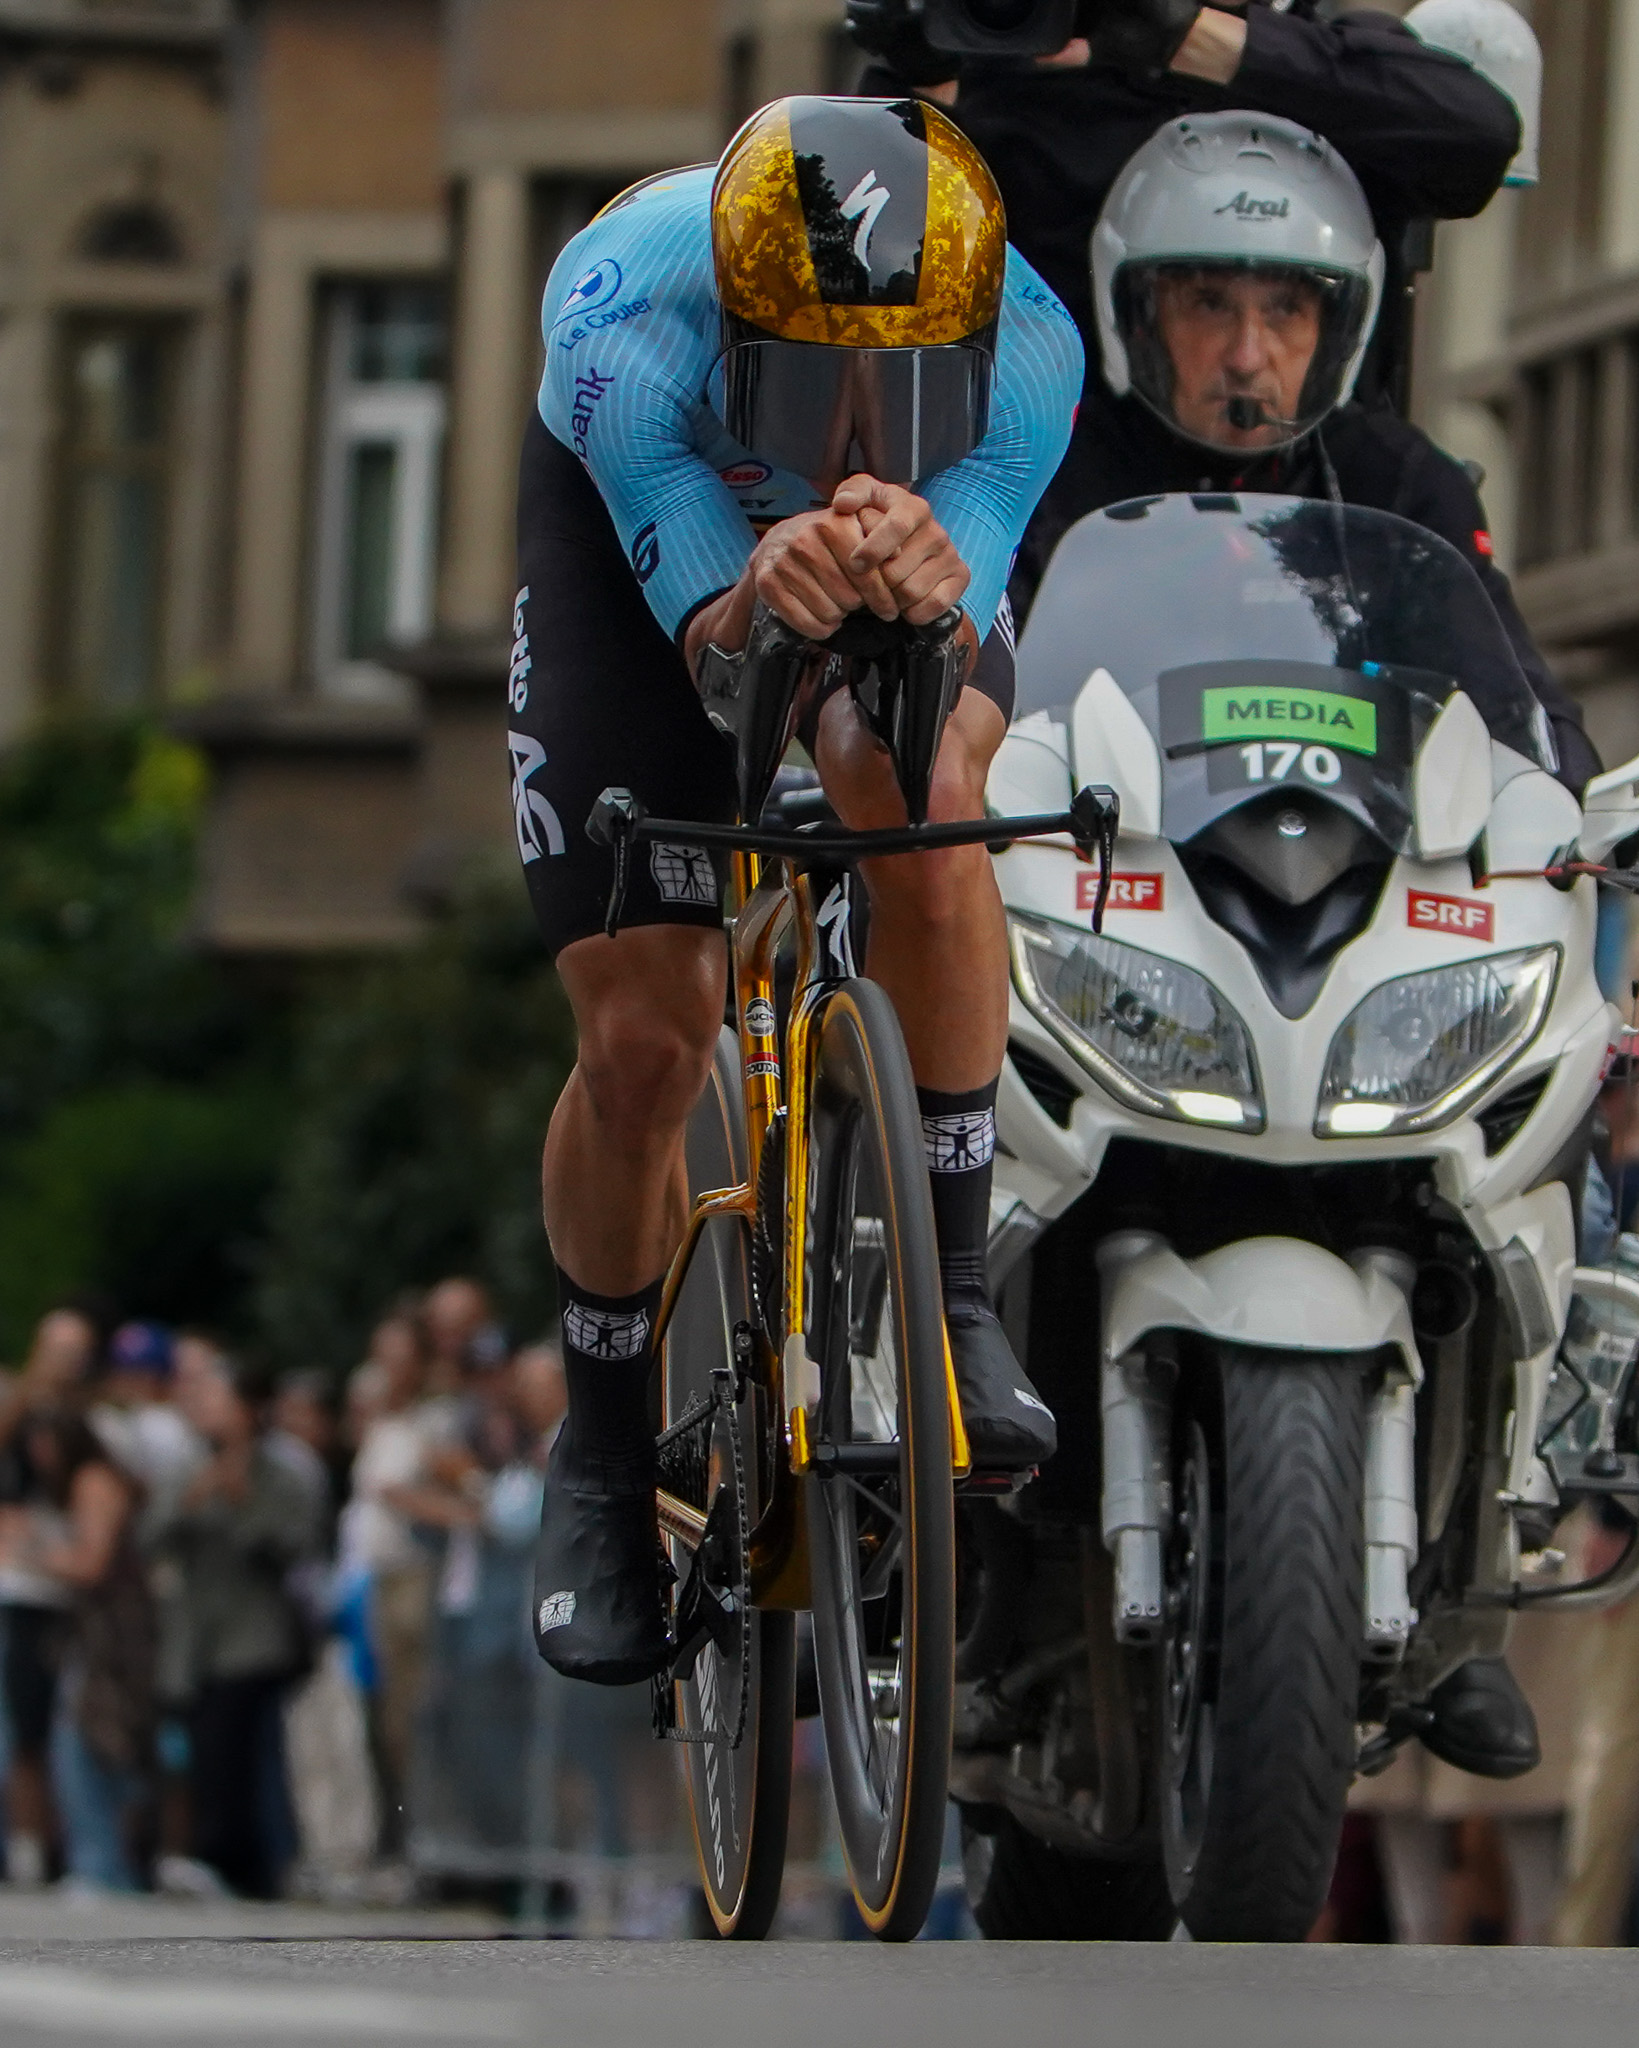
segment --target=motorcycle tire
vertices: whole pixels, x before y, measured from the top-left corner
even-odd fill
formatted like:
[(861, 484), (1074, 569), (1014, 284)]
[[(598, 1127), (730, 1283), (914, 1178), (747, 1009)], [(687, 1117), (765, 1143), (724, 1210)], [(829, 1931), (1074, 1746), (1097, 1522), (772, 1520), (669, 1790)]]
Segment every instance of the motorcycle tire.
[(1038, 1840), (1007, 1812), (1000, 1813), (993, 1831), (982, 1831), (964, 1817), (962, 1824), (962, 1860), (967, 1899), (980, 1931), (987, 1940), (1168, 1941), (1177, 1923), (1161, 1856), (1118, 1861), (1080, 1857)]
[(1353, 1767), (1362, 1643), (1365, 1375), (1350, 1362), (1223, 1346), (1182, 1376), (1173, 1422), (1174, 1517), (1167, 1557), (1159, 1786), (1163, 1846), (1172, 1898), (1189, 1933), (1200, 1941), (1299, 1941), (1310, 1931), (1328, 1894)]

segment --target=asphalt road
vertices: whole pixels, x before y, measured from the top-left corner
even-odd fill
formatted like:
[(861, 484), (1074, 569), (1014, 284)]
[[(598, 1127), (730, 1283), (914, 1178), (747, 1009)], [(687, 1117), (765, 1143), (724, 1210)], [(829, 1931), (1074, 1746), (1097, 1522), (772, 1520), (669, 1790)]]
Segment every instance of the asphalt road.
[(1128, 2048), (1404, 2048), (1594, 2048), (1631, 2038), (1639, 2008), (1639, 1952), (1484, 1950), (933, 1944), (891, 1949), (865, 1944), (786, 1943), (736, 1949), (717, 1945), (434, 1939), (82, 1939), (68, 1932), (54, 1939), (0, 1941), (0, 2042), (11, 2048), (137, 2041), (365, 2048), (370, 2044), (541, 2044), (541, 2048), (743, 2048), (836, 2048), (836, 2044), (1009, 2048), (1058, 2042)]

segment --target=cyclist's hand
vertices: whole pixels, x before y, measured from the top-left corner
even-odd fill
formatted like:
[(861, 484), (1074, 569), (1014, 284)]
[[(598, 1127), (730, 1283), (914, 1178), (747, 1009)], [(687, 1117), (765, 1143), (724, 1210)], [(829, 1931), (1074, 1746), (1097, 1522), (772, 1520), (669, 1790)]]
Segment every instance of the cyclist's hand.
[(796, 515), (773, 526), (758, 543), (748, 568), (756, 595), (797, 632), (815, 640), (826, 639), (851, 614), (867, 604), (882, 617), (898, 617), (901, 607), (883, 579), (868, 568), (856, 572), (848, 566), (866, 536), (858, 517), (831, 508)]
[(891, 594), (897, 613), (916, 625), (928, 624), (957, 602), (969, 586), (970, 572), (927, 502), (906, 489), (862, 475), (846, 479), (833, 495), (832, 512), (857, 519), (864, 535), (847, 560), (847, 570), (856, 580), (879, 574)]

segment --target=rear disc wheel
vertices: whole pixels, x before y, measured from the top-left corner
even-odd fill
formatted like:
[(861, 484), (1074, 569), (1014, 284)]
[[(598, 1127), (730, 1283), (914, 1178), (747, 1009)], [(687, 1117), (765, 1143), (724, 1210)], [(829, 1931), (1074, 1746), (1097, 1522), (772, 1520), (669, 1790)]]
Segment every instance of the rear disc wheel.
[[(791, 1787), (794, 1692), (794, 1614), (746, 1607), (703, 1643), (691, 1672), (671, 1689), (700, 1874), (713, 1925), (724, 1938), (758, 1940), (768, 1933), (778, 1906), (784, 1867)], [(709, 1405), (734, 1381), (736, 1331), (752, 1323), (749, 1232), (738, 1218), (708, 1223), (685, 1281), (665, 1344), (665, 1421), (668, 1427)], [(693, 1468), (692, 1505), (712, 1519), (720, 1579), (742, 1603), (745, 1546), (763, 1501), (772, 1415), (765, 1392), (743, 1378), (739, 1401), (717, 1407), (673, 1469)], [(725, 1028), (705, 1094), (690, 1121), (686, 1147), (690, 1197), (744, 1182), (746, 1165), (738, 1042)], [(682, 1593), (694, 1555), (674, 1538), (668, 1546)]]

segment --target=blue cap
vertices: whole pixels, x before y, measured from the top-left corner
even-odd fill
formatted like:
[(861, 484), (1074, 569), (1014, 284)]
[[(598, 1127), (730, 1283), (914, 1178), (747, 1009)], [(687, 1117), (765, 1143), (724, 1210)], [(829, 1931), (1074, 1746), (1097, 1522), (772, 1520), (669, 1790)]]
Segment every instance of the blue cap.
[(109, 1354), (111, 1363), (116, 1370), (148, 1372), (160, 1376), (169, 1375), (173, 1367), (173, 1341), (170, 1331), (164, 1326), (153, 1322), (129, 1321), (118, 1327), (111, 1340)]

